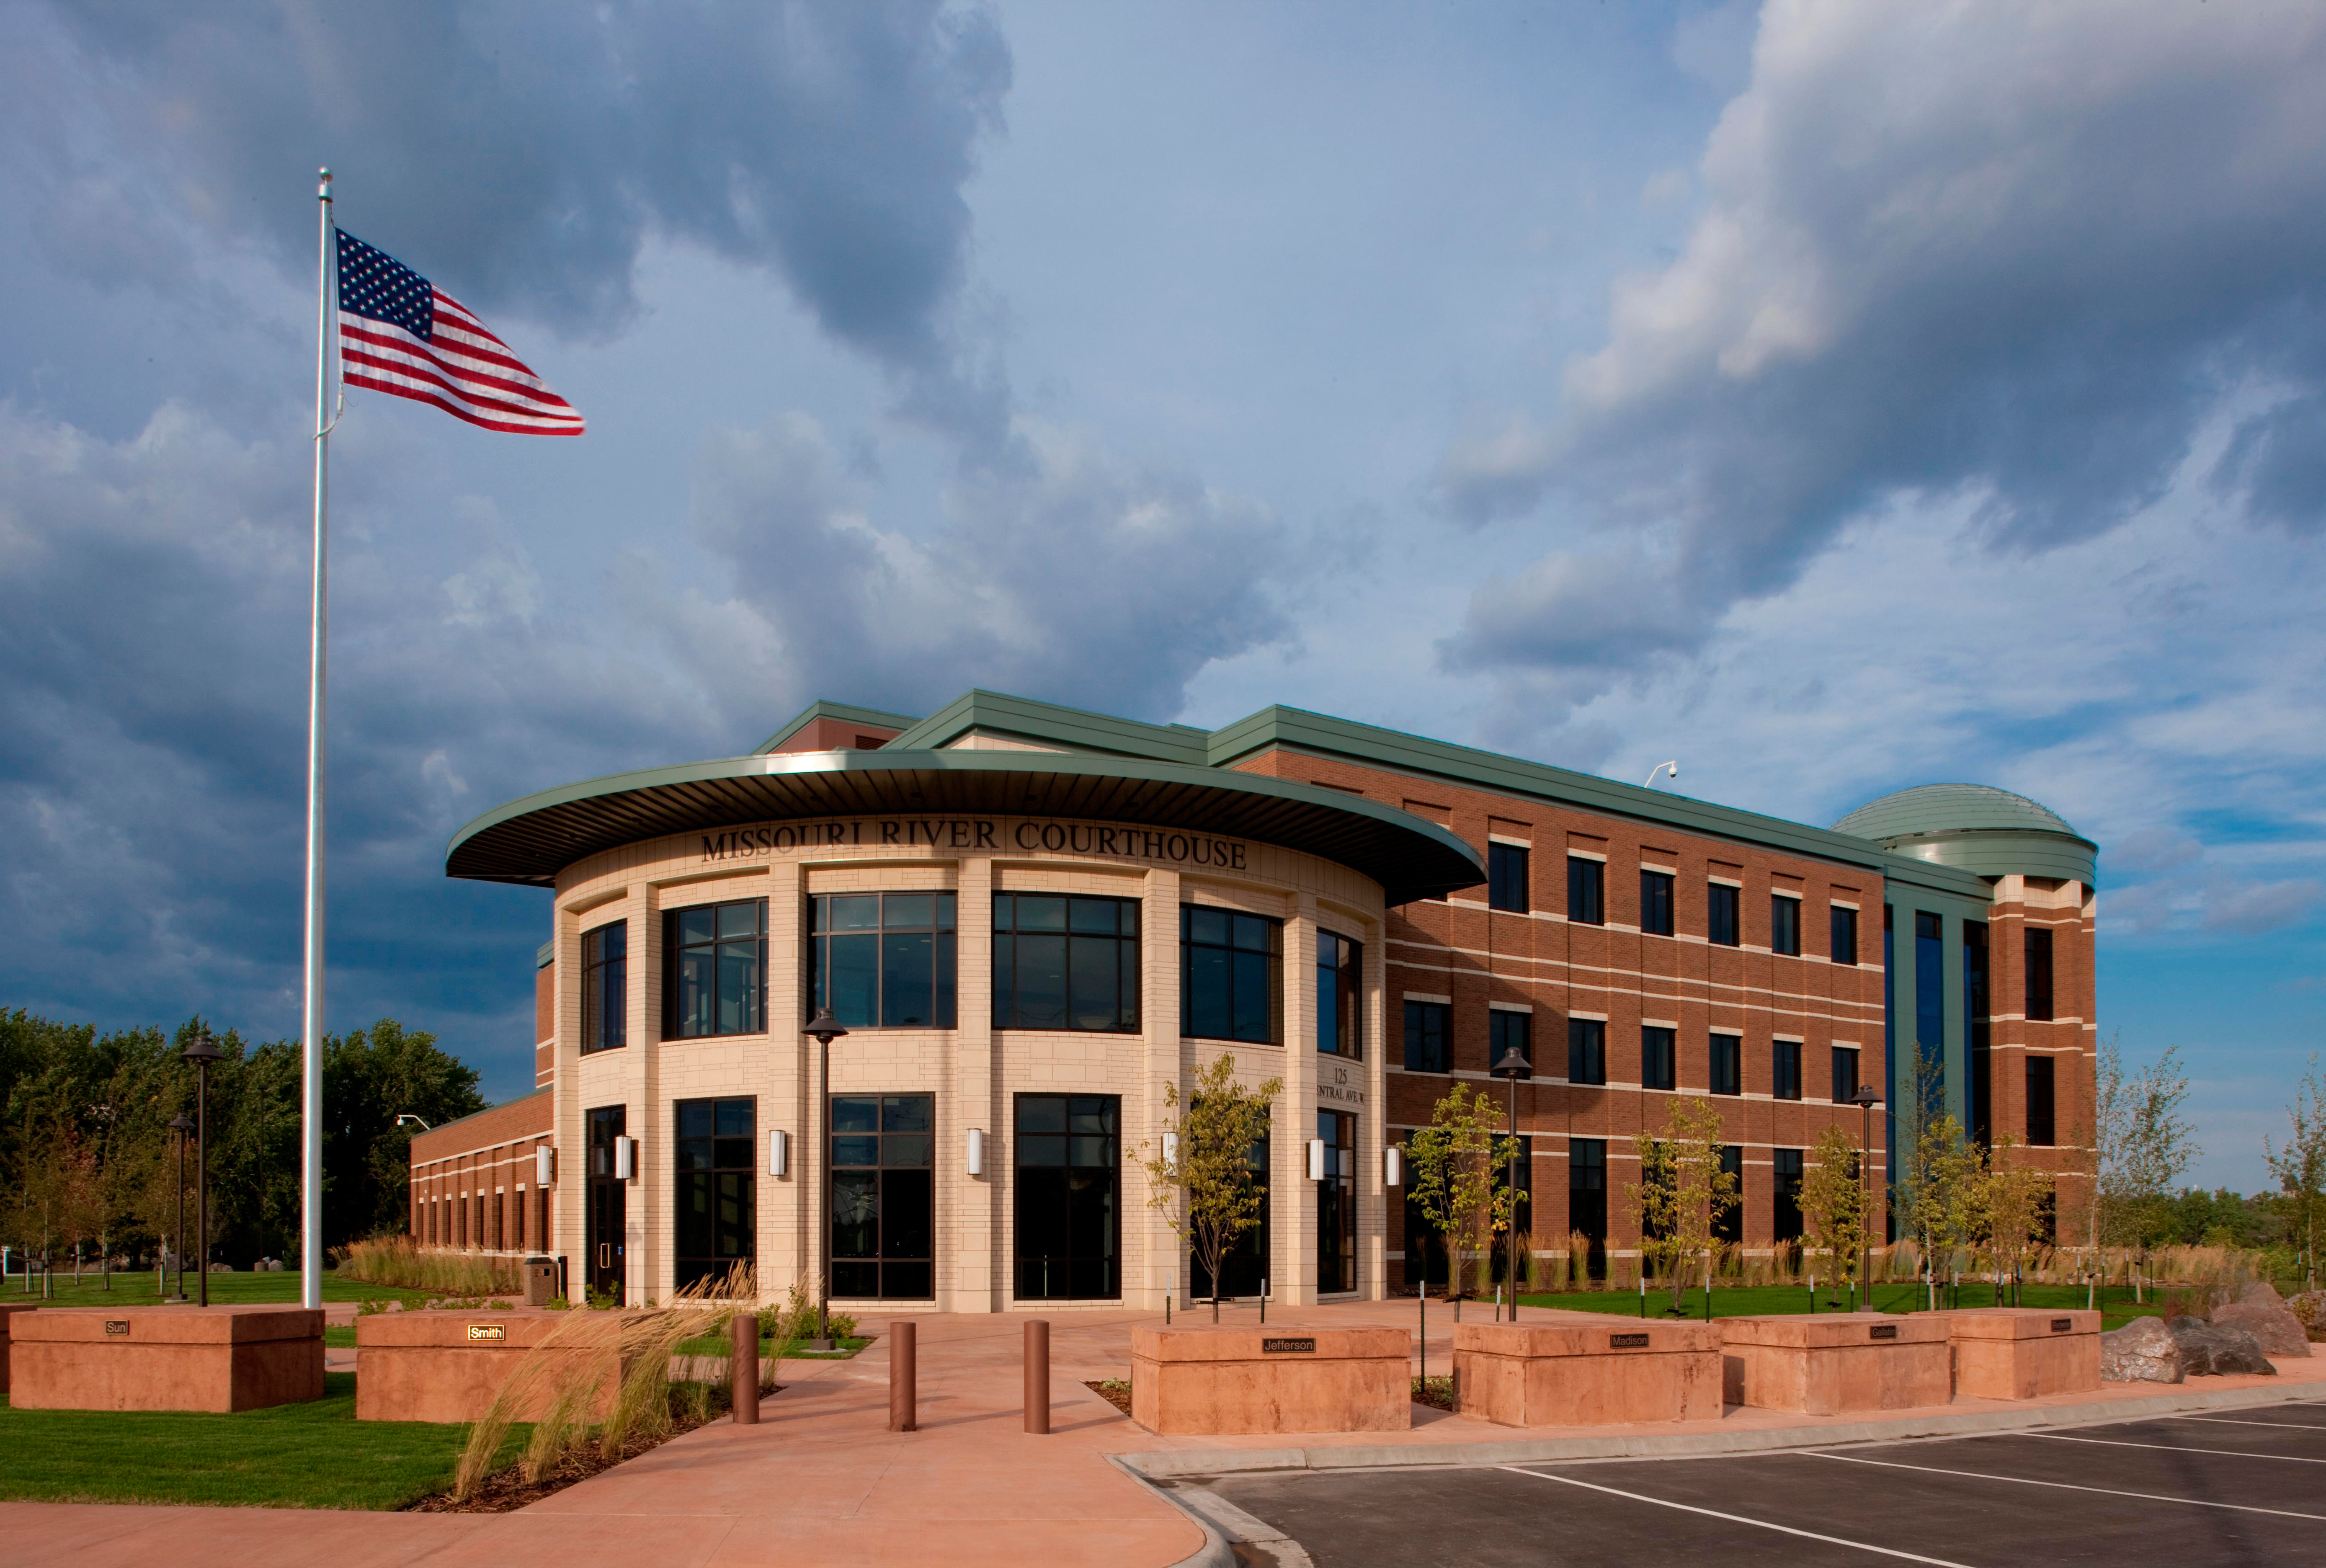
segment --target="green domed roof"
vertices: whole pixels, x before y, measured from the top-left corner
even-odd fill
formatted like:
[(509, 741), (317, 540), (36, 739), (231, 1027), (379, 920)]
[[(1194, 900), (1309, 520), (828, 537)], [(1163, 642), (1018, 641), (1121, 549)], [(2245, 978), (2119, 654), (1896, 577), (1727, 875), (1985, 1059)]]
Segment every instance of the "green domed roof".
[(2027, 797), (1989, 786), (1960, 783), (1920, 785), (1888, 794), (1856, 809), (1835, 824), (1835, 830), (1877, 841), (1891, 850), (1993, 877), (2015, 874), (2094, 883), (2097, 846), (2081, 837), (2059, 815)]

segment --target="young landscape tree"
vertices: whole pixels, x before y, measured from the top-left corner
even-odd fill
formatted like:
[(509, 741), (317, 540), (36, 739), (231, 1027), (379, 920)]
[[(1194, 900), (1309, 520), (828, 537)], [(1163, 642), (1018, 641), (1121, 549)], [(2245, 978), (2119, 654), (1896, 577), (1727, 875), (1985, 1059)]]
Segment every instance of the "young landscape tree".
[(2001, 1134), (1985, 1153), (1977, 1179), (1977, 1212), (1983, 1224), (2001, 1279), (2011, 1280), (2014, 1295), (2023, 1261), (2041, 1238), (2045, 1203), (2054, 1191), (2052, 1174), (2024, 1159), (2024, 1146), (2011, 1134)]
[(1807, 1239), (1811, 1248), (1828, 1255), (1831, 1281), (1837, 1282), (1856, 1268), (1865, 1234), (1865, 1202), (1860, 1174), (1860, 1153), (1855, 1139), (1839, 1126), (1830, 1126), (1819, 1136), (1806, 1164), (1800, 1202)]
[(1165, 1084), (1167, 1122), (1160, 1146), (1140, 1160), (1149, 1184), (1148, 1206), (1161, 1214), (1193, 1258), (1213, 1282), (1212, 1303), (1214, 1322), (1218, 1319), (1223, 1270), (1238, 1239), (1260, 1225), (1267, 1192), (1264, 1174), (1254, 1170), (1253, 1151), (1268, 1131), (1270, 1102), (1283, 1086), (1279, 1077), (1249, 1088), (1236, 1081), (1233, 1055), (1224, 1052), (1196, 1075), (1184, 1101), (1175, 1084)]
[(1737, 1181), (1721, 1164), (1723, 1120), (1711, 1101), (1698, 1095), (1673, 1099), (1665, 1132), (1661, 1137), (1641, 1132), (1634, 1140), (1642, 1177), (1626, 1189), (1643, 1255), (1667, 1276), (1671, 1294), (1670, 1311), (1679, 1313), (1691, 1264), (1702, 1258), (1708, 1291), (1713, 1242), (1721, 1220), (1738, 1205)]
[(1941, 1257), (1976, 1234), (1975, 1214), (1979, 1159), (1962, 1127), (1944, 1107), (1943, 1084), (1933, 1063), (1925, 1059), (1917, 1069), (1917, 1083), (1898, 1117), (1898, 1141), (1903, 1160), (1892, 1196), (1900, 1235), (1914, 1238), (1922, 1251), (1928, 1305), (1935, 1311)]
[[(2168, 1206), (2177, 1183), (2200, 1151), (2190, 1126), (2179, 1113), (2190, 1090), (2175, 1045), (2138, 1071), (2126, 1066), (2117, 1037), (2102, 1042), (2096, 1064), (2092, 1165), (2094, 1181), (2088, 1234), (2097, 1261), (2101, 1247), (2115, 1245), (2145, 1250), (2169, 1223)], [(2135, 1273), (2135, 1296), (2141, 1293), (2141, 1280)]]
[(2291, 1236), (2300, 1249), (2306, 1287), (2316, 1290), (2318, 1276), (2317, 1236), (2321, 1202), (2326, 1202), (2326, 1083), (2321, 1083), (2318, 1054), (2310, 1055), (2310, 1072), (2298, 1082), (2294, 1101), (2288, 1109), (2292, 1132), (2283, 1147), (2265, 1137), (2265, 1155), (2272, 1174), (2276, 1179)]
[(1429, 1226), (1445, 1239), (1449, 1261), (1448, 1293), (1460, 1294), (1467, 1267), (1480, 1266), (1482, 1279), (1490, 1276), (1495, 1237), (1508, 1229), (1514, 1214), (1514, 1200), (1506, 1177), (1519, 1146), (1508, 1134), (1494, 1130), (1503, 1118), (1484, 1089), (1474, 1097), (1458, 1083), (1434, 1106), (1430, 1125), (1414, 1131), (1409, 1141), (1408, 1195)]

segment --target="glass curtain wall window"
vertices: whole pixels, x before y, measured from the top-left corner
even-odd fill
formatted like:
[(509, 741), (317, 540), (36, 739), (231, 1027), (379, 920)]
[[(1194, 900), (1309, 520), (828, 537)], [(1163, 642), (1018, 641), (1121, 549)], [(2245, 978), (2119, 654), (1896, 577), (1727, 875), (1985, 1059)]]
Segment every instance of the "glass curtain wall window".
[(1991, 1143), (1992, 1101), (1991, 1048), (1988, 977), (1989, 930), (1986, 922), (1963, 921), (1964, 998), (1965, 1030), (1968, 1076), (1968, 1094), (1972, 1141), (1983, 1146)]
[(1448, 1022), (1450, 1008), (1445, 1004), (1408, 1000), (1404, 1005), (1404, 1065), (1407, 1071), (1442, 1073), (1448, 1071)]
[(764, 1032), (763, 982), (767, 952), (766, 899), (755, 899), (666, 911), (665, 916), (666, 1038), (688, 1038)]
[(1643, 1025), (1642, 1031), (1642, 1084), (1644, 1089), (1670, 1090), (1676, 1087), (1676, 1049), (1675, 1030), (1667, 1026)]
[(1183, 1034), (1191, 1037), (1271, 1044), (1281, 1042), (1280, 972), (1281, 925), (1275, 920), (1211, 906), (1187, 905), (1182, 907), (1182, 958)]
[(826, 1007), (847, 1027), (954, 1028), (956, 1024), (956, 895), (947, 892), (817, 895), (811, 901), (809, 1008)]
[[(1247, 1166), (1251, 1184), (1260, 1189), (1259, 1224), (1230, 1245), (1222, 1262), (1217, 1291), (1222, 1299), (1257, 1296), (1263, 1280), (1269, 1277), (1271, 1246), (1272, 1195), (1270, 1173), (1270, 1125), (1263, 1120), (1261, 1134), (1250, 1147)], [(1215, 1291), (1213, 1276), (1191, 1245), (1188, 1256), (1189, 1300), (1209, 1300)]]
[(1530, 851), (1526, 847), (1490, 840), (1488, 847), (1489, 908), (1525, 914), (1531, 910)]
[(1732, 1190), (1738, 1202), (1724, 1213), (1714, 1227), (1714, 1234), (1717, 1239), (1735, 1245), (1743, 1241), (1743, 1224), (1745, 1193), (1743, 1147), (1734, 1145), (1721, 1146), (1719, 1156), (1721, 1169), (1730, 1176), (1734, 1183)]
[(1600, 860), (1571, 855), (1568, 860), (1568, 917), (1572, 923), (1600, 924), (1605, 923), (1605, 866)]
[(934, 1220), (933, 1208), (934, 1096), (833, 1096), (831, 1100), (831, 1229), (832, 1292), (835, 1296), (881, 1299), (925, 1299), (933, 1296)]
[(1020, 1300), (1118, 1298), (1121, 1294), (1119, 1255), (1120, 1150), (1118, 1096), (1019, 1095), (1015, 1109), (1016, 1198), (1015, 1202), (1016, 1295)]
[(1915, 1002), (1917, 1059), (1935, 1084), (1944, 1083), (1942, 920), (1938, 914), (1917, 912), (1915, 915)]
[(1673, 877), (1667, 873), (1642, 869), (1641, 873), (1641, 930), (1644, 934), (1673, 935)]
[(1711, 1092), (1717, 1095), (1735, 1096), (1742, 1093), (1741, 1072), (1742, 1044), (1740, 1035), (1715, 1032), (1710, 1037), (1710, 1063)]
[(1528, 1013), (1499, 1009), (1490, 1011), (1489, 1065), (1500, 1062), (1509, 1050), (1516, 1049), (1524, 1060), (1531, 1063), (1531, 1015)]
[(1772, 895), (1771, 900), (1771, 947), (1772, 953), (1791, 956), (1800, 954), (1800, 900), (1796, 896)]
[(1356, 1290), (1356, 1117), (1351, 1114), (1320, 1110), (1317, 1119), (1317, 1137), (1323, 1144), (1324, 1173), (1317, 1184), (1317, 1290), (1326, 1294)]
[(749, 1264), (755, 1257), (755, 1099), (742, 1099), (683, 1100), (675, 1104), (675, 1262), (674, 1288), (682, 1289), (699, 1281), (721, 1281), (737, 1264)]
[(2029, 1020), (2048, 1021), (2054, 1018), (2053, 987), (2053, 951), (2052, 932), (2049, 929), (2028, 926), (2024, 932), (2025, 974), (2025, 1016)]
[(1855, 966), (1857, 961), (1857, 910), (1836, 905), (1829, 909), (1829, 955), (1831, 961), (1837, 964)]
[(626, 960), (628, 923), (624, 921), (603, 925), (582, 935), (582, 970), (581, 1050), (583, 1053), (626, 1045)]
[(1847, 1103), (1855, 1097), (1859, 1084), (1859, 1050), (1854, 1047), (1833, 1047), (1831, 1051), (1831, 1079), (1830, 1099), (1835, 1104)]
[(1568, 1030), (1568, 1078), (1571, 1083), (1595, 1085), (1605, 1083), (1605, 1025), (1604, 1021), (1570, 1017)]
[(998, 894), (994, 898), (993, 1025), (997, 1027), (1135, 1033), (1140, 1027), (1140, 905), (1136, 900), (1026, 894)]
[(1359, 943), (1320, 928), (1317, 933), (1317, 1047), (1319, 1052), (1355, 1060), (1362, 1055), (1360, 991), (1362, 974), (1362, 950)]
[(1797, 1240), (1805, 1233), (1800, 1202), (1802, 1189), (1805, 1150), (1779, 1148), (1772, 1150), (1772, 1204), (1773, 1239), (1780, 1243)]
[(1798, 1100), (1802, 1098), (1802, 1043), (1795, 1041), (1777, 1041), (1772, 1044), (1772, 1097), (1777, 1099)]
[(1719, 883), (1707, 884), (1707, 941), (1711, 943), (1732, 946), (1740, 945), (1740, 912), (1741, 890), (1734, 886)]

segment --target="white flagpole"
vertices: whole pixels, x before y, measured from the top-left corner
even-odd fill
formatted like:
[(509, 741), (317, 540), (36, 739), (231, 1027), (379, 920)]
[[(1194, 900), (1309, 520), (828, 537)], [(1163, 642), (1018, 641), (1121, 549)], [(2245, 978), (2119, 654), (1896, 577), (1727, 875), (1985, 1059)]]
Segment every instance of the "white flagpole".
[(306, 831), (304, 988), (302, 1015), (302, 1305), (312, 1310), (322, 1306), (322, 1130), (324, 961), (325, 686), (328, 616), (328, 440), (332, 422), (329, 406), (335, 245), (330, 171), (319, 170), (320, 234), (311, 661)]

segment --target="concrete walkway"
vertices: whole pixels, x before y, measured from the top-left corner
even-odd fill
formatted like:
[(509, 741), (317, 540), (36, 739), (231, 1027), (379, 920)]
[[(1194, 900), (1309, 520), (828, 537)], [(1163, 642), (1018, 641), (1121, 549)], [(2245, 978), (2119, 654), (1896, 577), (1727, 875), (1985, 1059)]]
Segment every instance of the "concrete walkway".
[[(1659, 1452), (1714, 1452), (1951, 1430), (1950, 1423), (2039, 1426), (2216, 1403), (2326, 1396), (2326, 1359), (2280, 1362), (2283, 1377), (2204, 1378), (2182, 1386), (2107, 1385), (2099, 1394), (2016, 1404), (1968, 1401), (1866, 1421), (1730, 1408), (1721, 1420), (1623, 1428), (1514, 1429), (1416, 1406), (1414, 1430), (1385, 1443), (1381, 1433), (1194, 1439), (1159, 1437), (1134, 1425), (1084, 1383), (1129, 1376), (1130, 1330), (1155, 1313), (1052, 1312), (1053, 1434), (1036, 1438), (1021, 1431), (1022, 1315), (917, 1315), (921, 1431), (887, 1433), (887, 1321), (866, 1316), (875, 1344), (853, 1360), (786, 1361), (757, 1428), (715, 1423), (514, 1515), (463, 1516), (0, 1503), (0, 1564), (70, 1560), (91, 1568), (139, 1567), (157, 1558), (248, 1568), (321, 1559), (339, 1568), (505, 1564), (572, 1554), (631, 1564), (807, 1564), (910, 1560), (1162, 1568), (1196, 1557), (1224, 1563), (1221, 1544), (1130, 1470), (1160, 1478), (1252, 1470), (1434, 1463)], [(1270, 1326), (1414, 1325), (1410, 1301), (1270, 1311)], [(1451, 1315), (1433, 1303), (1428, 1358), (1433, 1374), (1450, 1369)], [(1249, 1306), (1223, 1313), (1223, 1322), (1251, 1324), (1258, 1314)]]

